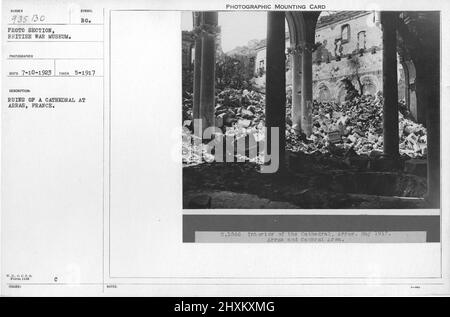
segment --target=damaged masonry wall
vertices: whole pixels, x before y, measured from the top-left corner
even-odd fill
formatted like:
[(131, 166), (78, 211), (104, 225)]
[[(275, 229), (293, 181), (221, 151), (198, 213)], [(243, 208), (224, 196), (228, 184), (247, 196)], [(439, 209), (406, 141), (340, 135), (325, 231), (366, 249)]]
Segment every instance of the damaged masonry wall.
[(317, 26), (316, 33), (316, 49), (313, 55), (313, 92), (315, 100), (344, 102), (345, 90), (340, 81), (345, 77), (349, 77), (356, 88), (364, 94), (375, 95), (377, 91), (382, 90), (382, 30), (374, 12), (341, 12), (335, 15), (322, 17)]

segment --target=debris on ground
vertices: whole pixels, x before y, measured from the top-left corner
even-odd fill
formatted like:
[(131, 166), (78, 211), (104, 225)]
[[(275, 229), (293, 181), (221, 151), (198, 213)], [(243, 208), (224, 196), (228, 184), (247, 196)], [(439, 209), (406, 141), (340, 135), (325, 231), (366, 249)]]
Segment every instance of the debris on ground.
[[(224, 199), (228, 197), (230, 202), (226, 204), (221, 208), (250, 208), (251, 206), (242, 206), (251, 202), (240, 203), (238, 199), (243, 197), (229, 197), (228, 193), (234, 193), (255, 195), (262, 199), (267, 199), (273, 202), (282, 202), (294, 205), (298, 208), (416, 208), (425, 202), (420, 198), (425, 196), (427, 187), (425, 178), (413, 175), (394, 172), (386, 172), (380, 173), (351, 171), (337, 171), (327, 170), (324, 165), (313, 163), (313, 173), (285, 172), (279, 175), (275, 174), (259, 174), (259, 165), (252, 163), (232, 163), (228, 164), (214, 163), (206, 163), (201, 165), (185, 167), (183, 171), (183, 195), (185, 202), (184, 208), (195, 208), (199, 205), (212, 204), (212, 208), (216, 208), (214, 200), (220, 197)], [(262, 208), (257, 200), (252, 208)], [(218, 195), (214, 195), (210, 193), (219, 191)], [(213, 199), (210, 203), (208, 195)], [(191, 206), (194, 199), (195, 207)], [(247, 200), (252, 197), (245, 197)]]
[[(383, 140), (382, 117), (383, 100), (381, 96), (364, 95), (355, 97), (342, 103), (313, 101), (313, 125), (312, 134), (308, 137), (298, 133), (292, 128), (290, 99), (288, 98), (287, 106), (286, 131), (286, 148), (293, 152), (302, 152), (306, 154), (328, 154), (341, 157), (365, 156), (371, 158), (381, 157), (383, 150)], [(265, 94), (252, 90), (224, 89), (216, 94), (216, 126), (222, 130), (223, 134), (240, 138), (250, 134), (258, 134), (259, 138), (263, 137), (265, 116)], [(406, 158), (425, 158), (427, 153), (427, 142), (426, 129), (420, 124), (413, 121), (404, 103), (399, 102), (399, 146), (400, 154)], [(200, 142), (195, 145), (183, 141), (183, 162), (187, 164), (194, 164), (201, 161), (202, 153), (208, 153), (207, 145)], [(183, 140), (192, 140), (192, 95), (187, 95), (183, 103), (183, 117), (184, 123)]]

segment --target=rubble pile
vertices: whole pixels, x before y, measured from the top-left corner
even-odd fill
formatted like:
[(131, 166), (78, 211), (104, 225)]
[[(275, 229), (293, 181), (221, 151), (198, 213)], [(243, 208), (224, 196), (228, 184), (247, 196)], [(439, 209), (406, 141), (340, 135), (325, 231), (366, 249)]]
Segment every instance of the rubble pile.
[[(333, 102), (313, 102), (313, 123), (312, 134), (308, 137), (295, 131), (292, 127), (290, 118), (291, 108), (290, 98), (287, 98), (286, 143), (288, 150), (310, 154), (319, 153), (326, 153), (339, 156), (350, 155), (381, 156), (383, 148), (382, 109), (383, 101), (381, 95), (375, 96), (367, 95), (356, 97), (341, 104)], [(225, 134), (240, 137), (257, 132), (260, 137), (264, 126), (264, 119), (265, 95), (256, 91), (229, 89), (224, 89), (216, 94), (216, 126), (222, 129)], [(399, 103), (399, 124), (400, 154), (412, 158), (421, 158), (426, 156), (426, 129), (421, 125), (413, 121), (404, 104)], [(188, 96), (183, 102), (183, 120), (192, 119), (192, 96)], [(184, 126), (188, 126), (190, 122), (184, 120)]]

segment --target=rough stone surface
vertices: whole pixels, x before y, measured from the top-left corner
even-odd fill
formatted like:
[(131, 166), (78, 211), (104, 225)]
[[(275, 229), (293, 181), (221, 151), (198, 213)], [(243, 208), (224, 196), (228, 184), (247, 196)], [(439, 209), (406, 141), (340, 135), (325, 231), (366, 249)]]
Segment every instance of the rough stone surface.
[(191, 201), (191, 196), (198, 197), (197, 194), (201, 193), (210, 197), (211, 199), (211, 205), (207, 208), (218, 209), (293, 209), (298, 207), (288, 202), (274, 201), (264, 198), (258, 196), (253, 194), (239, 193), (228, 191), (189, 191), (185, 193), (184, 200)]
[(211, 196), (207, 195), (203, 193), (200, 193), (195, 196), (191, 196), (189, 200), (188, 207), (188, 208), (193, 209), (206, 209), (211, 208)]

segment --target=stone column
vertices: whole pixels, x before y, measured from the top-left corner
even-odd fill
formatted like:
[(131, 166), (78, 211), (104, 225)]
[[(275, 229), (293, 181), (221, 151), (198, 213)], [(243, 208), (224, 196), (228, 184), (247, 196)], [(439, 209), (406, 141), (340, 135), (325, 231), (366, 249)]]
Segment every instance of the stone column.
[(398, 109), (398, 93), (397, 70), (396, 41), (396, 21), (398, 13), (386, 11), (387, 12), (381, 12), (381, 16), (383, 43), (383, 97), (384, 101), (383, 110), (383, 136), (384, 154), (390, 158), (397, 158), (399, 155), (399, 132)]
[(286, 93), (285, 56), (285, 13), (278, 11), (268, 11), (267, 35), (267, 41), (266, 58), (267, 62), (266, 71), (266, 109), (265, 109), (267, 133), (266, 137), (267, 147), (269, 154), (273, 155), (275, 153), (270, 153), (271, 145), (271, 138), (270, 127), (279, 127), (279, 158), (280, 166), (284, 166), (285, 142)]
[(427, 193), (426, 198), (430, 208), (439, 208), (440, 204), (440, 122), (439, 73), (439, 56), (437, 56), (435, 61), (423, 59), (418, 63), (416, 68), (417, 96), (418, 105), (426, 109), (427, 146)]
[(440, 88), (439, 44), (437, 44), (436, 52), (437, 53), (433, 61), (430, 62), (430, 67), (426, 69), (430, 77), (431, 77), (427, 84), (429, 91), (429, 99), (426, 110), (427, 136), (427, 178), (428, 188), (427, 199), (431, 208), (440, 208), (440, 164), (440, 105)]
[(312, 106), (313, 100), (312, 77), (312, 44), (307, 42), (302, 44), (302, 81), (301, 116), (301, 127), (302, 131), (306, 136), (310, 136), (312, 132)]
[(409, 69), (405, 61), (400, 56), (400, 61), (399, 61), (402, 67), (404, 76), (405, 88), (404, 86), (405, 103), (408, 109), (411, 111), (410, 104), (410, 84), (409, 73)]
[(427, 176), (428, 190), (426, 198), (431, 208), (440, 208), (441, 181), (440, 174), (441, 170), (440, 131), (440, 88), (441, 84), (440, 79), (441, 68), (440, 57), (440, 12), (431, 12), (427, 24), (427, 38), (425, 44), (419, 46), (420, 52), (417, 56), (418, 60), (415, 64), (416, 68), (416, 74), (417, 88), (421, 88), (418, 92), (418, 105), (426, 111), (427, 143)]
[(301, 52), (298, 47), (295, 47), (291, 56), (292, 62), (292, 111), (291, 113), (293, 128), (297, 132), (301, 132), (301, 120), (302, 116), (301, 112), (302, 90), (302, 56)]
[(425, 125), (426, 125), (424, 113), (424, 111), (419, 111), (417, 103), (416, 86), (416, 69), (412, 60), (407, 60), (405, 64), (408, 70), (408, 95), (409, 99), (408, 102), (409, 108), (413, 116), (416, 120), (416, 121)]
[[(200, 91), (201, 69), (202, 40), (200, 34), (197, 34), (195, 39), (194, 46), (194, 65), (193, 88), (193, 119), (200, 119)], [(194, 28), (199, 28), (201, 23), (201, 19), (202, 13), (200, 12), (194, 12)]]
[(215, 97), (215, 66), (216, 44), (215, 37), (216, 39), (215, 28), (217, 27), (218, 17), (218, 12), (203, 12), (202, 37), (201, 68), (200, 91), (200, 115), (202, 122), (203, 130), (207, 128), (215, 125), (215, 113), (214, 109)]

